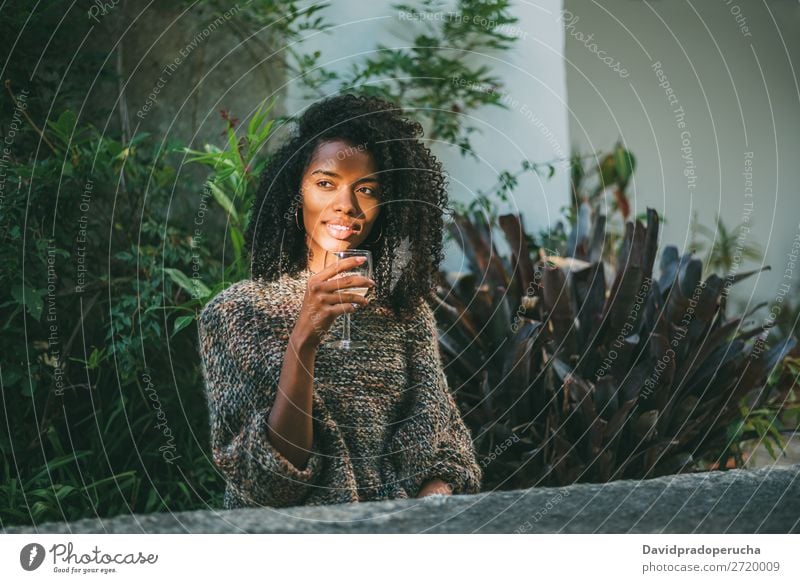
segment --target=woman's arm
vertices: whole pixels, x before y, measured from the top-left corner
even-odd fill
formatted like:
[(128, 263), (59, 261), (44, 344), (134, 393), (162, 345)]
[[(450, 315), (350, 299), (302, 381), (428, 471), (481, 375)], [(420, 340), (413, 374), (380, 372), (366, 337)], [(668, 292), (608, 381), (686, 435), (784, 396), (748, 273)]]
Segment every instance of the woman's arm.
[(310, 456), (304, 469), (299, 469), (274, 446), (268, 437), (269, 430), (267, 420), (278, 391), (278, 372), (282, 370), (282, 355), (287, 347), (279, 342), (275, 327), (281, 325), (256, 312), (252, 289), (241, 287), (233, 292), (224, 292), (206, 305), (199, 318), (199, 338), (209, 415), (212, 459), (238, 497), (251, 505), (286, 506), (301, 504), (318, 478), (322, 468), (322, 458), (309, 446)]
[(271, 442), (287, 459), (300, 469), (304, 467), (308, 458), (313, 437), (312, 408), (314, 370), (317, 349), (324, 334), (340, 314), (354, 311), (353, 303), (364, 305), (370, 301), (363, 297), (340, 291), (355, 285), (374, 286), (374, 281), (361, 276), (352, 276), (335, 279), (330, 278), (359, 264), (363, 258), (353, 257), (335, 264), (309, 278), (301, 309), (284, 355), (277, 395), (268, 420), (268, 435)]
[(273, 446), (298, 468), (303, 470), (309, 457), (313, 437), (312, 404), (314, 370), (316, 355), (316, 348), (297, 326), (290, 338), (284, 357), (275, 401), (268, 419), (268, 437)]
[(441, 362), (436, 324), (432, 309), (423, 299), (416, 309), (407, 333), (410, 390), (414, 396), (410, 407), (393, 437), (392, 446), (395, 462), (402, 484), (410, 496), (421, 496), (430, 493), (475, 493), (479, 491), (482, 472), (477, 462), (470, 434), (463, 421), (448, 386)]
[[(265, 314), (257, 306), (256, 298), (264, 292), (254, 289), (252, 282), (229, 288), (207, 303), (200, 316), (198, 326), (209, 414), (212, 459), (238, 497), (253, 505), (286, 506), (302, 504), (322, 472), (323, 460), (318, 451), (325, 442), (324, 418), (312, 429), (314, 406), (325, 407), (312, 388), (315, 352), (308, 348), (317, 346), (322, 334), (339, 313), (354, 310), (351, 303), (363, 303), (363, 297), (337, 291), (348, 286), (375, 285), (369, 279), (352, 276), (329, 282), (310, 282), (310, 300), (304, 303), (287, 345), (277, 338), (285, 323), (285, 316)], [(353, 264), (343, 260), (335, 266), (336, 271), (351, 268)], [(277, 402), (280, 411), (272, 416)], [(328, 277), (334, 272), (326, 270)]]

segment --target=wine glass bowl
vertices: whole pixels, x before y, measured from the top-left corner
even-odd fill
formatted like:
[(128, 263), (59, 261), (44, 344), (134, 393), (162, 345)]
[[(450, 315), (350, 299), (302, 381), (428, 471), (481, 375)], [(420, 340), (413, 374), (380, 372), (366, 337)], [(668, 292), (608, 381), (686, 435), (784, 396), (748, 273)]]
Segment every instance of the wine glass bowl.
[[(340, 278), (355, 275), (366, 277), (372, 279), (373, 273), (371, 251), (359, 249), (347, 249), (349, 250), (327, 252), (325, 260), (326, 266), (353, 257), (364, 257), (368, 258), (363, 263), (336, 275), (332, 279)], [(350, 336), (351, 324), (351, 313), (344, 313), (342, 339), (325, 342), (323, 346), (330, 348), (345, 349), (354, 349), (367, 348), (369, 344), (360, 340), (352, 340)], [(339, 289), (341, 293), (349, 293), (366, 296), (369, 291), (369, 287), (348, 287)]]

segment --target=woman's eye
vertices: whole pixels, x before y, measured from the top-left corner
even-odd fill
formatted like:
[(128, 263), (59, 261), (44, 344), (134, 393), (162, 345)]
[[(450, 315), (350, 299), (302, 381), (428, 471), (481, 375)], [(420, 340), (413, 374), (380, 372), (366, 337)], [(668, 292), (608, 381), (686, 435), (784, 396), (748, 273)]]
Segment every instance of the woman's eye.
[(324, 188), (325, 187), (327, 187), (324, 185), (331, 185), (332, 187), (332, 183), (329, 181), (325, 180), (321, 180), (317, 182), (317, 185)]
[(366, 187), (364, 187), (358, 190), (368, 196), (375, 196), (375, 192), (372, 188)]

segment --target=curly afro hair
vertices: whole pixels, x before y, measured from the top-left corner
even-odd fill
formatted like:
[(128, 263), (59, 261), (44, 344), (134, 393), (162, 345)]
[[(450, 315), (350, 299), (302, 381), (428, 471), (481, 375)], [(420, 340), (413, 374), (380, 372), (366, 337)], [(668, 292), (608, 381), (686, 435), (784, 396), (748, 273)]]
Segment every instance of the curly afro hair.
[(423, 135), (423, 128), (418, 122), (407, 119), (398, 106), (375, 97), (345, 94), (320, 101), (312, 105), (297, 121), (296, 130), (270, 158), (262, 176), (245, 235), (246, 248), (250, 249), (252, 278), (272, 281), (284, 274), (295, 275), (307, 268), (309, 258), (305, 230), (298, 229), (294, 213), (301, 207), (300, 190), (302, 177), (318, 145), (329, 140), (340, 139), (371, 154), (382, 182), (379, 197), (381, 211), (368, 239), (359, 245), (372, 251), (374, 278), (377, 284), (375, 301), (389, 307), (401, 318), (435, 289), (437, 271), (443, 258), (444, 213), (449, 211), (445, 180), (440, 162), (418, 138)]

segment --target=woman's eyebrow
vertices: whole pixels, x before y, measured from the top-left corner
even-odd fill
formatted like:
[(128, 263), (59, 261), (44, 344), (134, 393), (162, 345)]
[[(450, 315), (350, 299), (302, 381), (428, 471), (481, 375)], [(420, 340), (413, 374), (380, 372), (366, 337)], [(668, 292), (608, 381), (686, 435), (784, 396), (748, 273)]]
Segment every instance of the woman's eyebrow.
[(311, 172), (312, 175), (317, 174), (321, 174), (337, 178), (341, 178), (342, 177), (338, 174), (334, 172), (321, 169), (318, 169)]
[[(337, 178), (343, 178), (337, 173), (332, 171), (320, 169), (317, 169), (313, 171), (312, 170), (311, 175), (317, 174), (321, 174), (332, 177)], [(378, 183), (380, 181), (375, 177), (364, 177), (355, 181), (353, 184), (358, 184), (364, 182), (374, 182)]]

